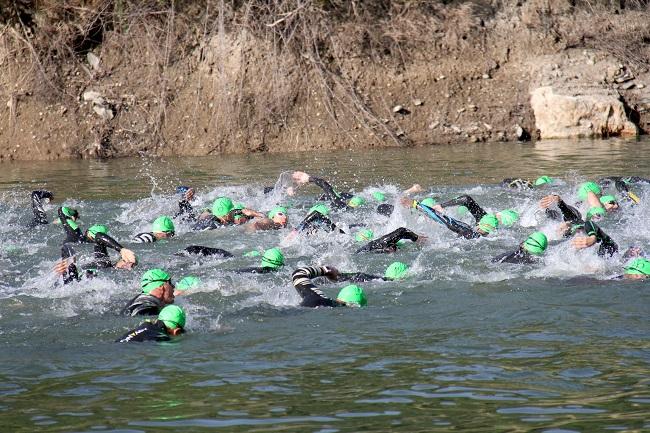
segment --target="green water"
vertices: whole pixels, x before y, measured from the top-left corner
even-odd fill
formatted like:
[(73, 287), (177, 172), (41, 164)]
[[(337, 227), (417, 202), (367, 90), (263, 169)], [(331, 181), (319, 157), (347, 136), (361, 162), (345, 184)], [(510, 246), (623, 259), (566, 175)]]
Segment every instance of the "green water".
[[(609, 279), (623, 272), (621, 256), (604, 261), (592, 251), (577, 252), (564, 243), (551, 248), (540, 265), (493, 265), (489, 258), (512, 249), (535, 228), (552, 234), (553, 223), (534, 220), (535, 204), (547, 192), (557, 192), (570, 201), (580, 181), (611, 175), (650, 176), (650, 142), (602, 141), (488, 145), (340, 152), (169, 159), (130, 159), (104, 162), (0, 163), (0, 432), (360, 432), (452, 432), (545, 432), (650, 431), (650, 340), (649, 336), (650, 284)], [(197, 188), (197, 207), (208, 206), (217, 195), (228, 194), (254, 208), (268, 210), (275, 201), (262, 193), (263, 186), (274, 184), (281, 172), (298, 169), (326, 177), (342, 190), (352, 189), (365, 197), (379, 187), (395, 200), (399, 190), (419, 182), (430, 194), (443, 199), (467, 192), (491, 211), (514, 207), (524, 216), (520, 225), (475, 242), (459, 239), (439, 225), (403, 208), (387, 220), (368, 209), (334, 216), (345, 226), (363, 220), (379, 235), (403, 225), (429, 238), (423, 246), (411, 245), (392, 255), (352, 255), (356, 245), (349, 237), (321, 235), (283, 244), (287, 231), (249, 234), (235, 228), (196, 233), (181, 223), (173, 240), (155, 245), (131, 244), (129, 238), (148, 229), (156, 215), (175, 212), (174, 186), (184, 184)], [(61, 287), (51, 271), (62, 239), (61, 227), (50, 225), (28, 232), (30, 190), (45, 187), (53, 191), (57, 200), (46, 210), (52, 220), (56, 206), (66, 203), (79, 208), (83, 226), (105, 221), (112, 235), (139, 254), (140, 268), (132, 273), (107, 271), (94, 280)], [(197, 274), (205, 284), (200, 291), (176, 300), (188, 313), (188, 333), (168, 344), (117, 344), (112, 341), (141, 320), (117, 316), (117, 311), (136, 293), (141, 272), (150, 267), (163, 266), (175, 276)], [(291, 270), (303, 265), (330, 264), (343, 270), (381, 273), (393, 259), (408, 262), (412, 270), (407, 281), (364, 283), (370, 305), (363, 309), (303, 309), (290, 281)], [(636, 190), (643, 201), (600, 225), (623, 248), (635, 244), (650, 252), (648, 217), (649, 185)], [(227, 270), (257, 264), (255, 259), (241, 257), (241, 252), (280, 245), (288, 261), (278, 275), (237, 275)], [(497, 185), (502, 178), (516, 176), (535, 177), (544, 173), (561, 179), (559, 185), (543, 191), (511, 191)], [(226, 248), (238, 256), (233, 260), (193, 259), (172, 254), (192, 243)], [(312, 186), (291, 198), (290, 221), (297, 224), (320, 192)], [(342, 284), (322, 283), (322, 290), (333, 297)]]

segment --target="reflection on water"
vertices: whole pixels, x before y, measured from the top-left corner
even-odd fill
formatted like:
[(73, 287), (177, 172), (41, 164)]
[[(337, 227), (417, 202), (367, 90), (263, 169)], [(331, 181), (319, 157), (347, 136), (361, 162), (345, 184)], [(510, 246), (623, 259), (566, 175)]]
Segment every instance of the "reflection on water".
[[(340, 187), (366, 193), (369, 186), (379, 186), (392, 193), (417, 181), (442, 198), (469, 190), (482, 203), (499, 208), (512, 207), (522, 211), (534, 205), (542, 192), (504, 191), (495, 184), (504, 177), (550, 175), (564, 179), (557, 191), (569, 195), (578, 180), (612, 174), (650, 175), (648, 142), (599, 141), (574, 143), (507, 144), (304, 154), (229, 156), (183, 159), (0, 164), (0, 276), (0, 432), (152, 432), (265, 431), (325, 432), (390, 431), (555, 432), (648, 431), (650, 345), (648, 320), (650, 293), (648, 284), (607, 279), (621, 271), (620, 259), (608, 262), (558, 246), (539, 267), (495, 266), (488, 259), (518, 243), (532, 228), (518, 226), (492, 239), (470, 244), (407, 211), (387, 223), (366, 212), (337, 216), (347, 225), (363, 219), (379, 233), (404, 223), (430, 238), (425, 246), (404, 249), (393, 256), (351, 255), (355, 247), (348, 238), (319, 237), (285, 247), (288, 267), (277, 275), (248, 276), (229, 273), (228, 269), (256, 264), (240, 253), (277, 244), (283, 233), (244, 234), (237, 229), (195, 233), (180, 224), (177, 238), (157, 245), (132, 245), (141, 259), (141, 269), (163, 265), (175, 276), (197, 274), (205, 282), (205, 290), (177, 300), (189, 312), (188, 333), (173, 343), (118, 345), (111, 342), (126, 329), (140, 321), (115, 314), (137, 288), (139, 275), (108, 271), (93, 281), (57, 288), (50, 270), (57, 256), (61, 233), (55, 225), (27, 233), (24, 223), (30, 216), (26, 192), (44, 185), (80, 209), (84, 225), (106, 221), (117, 238), (124, 241), (147, 228), (155, 215), (174, 211), (173, 188), (180, 183), (196, 186), (203, 206), (224, 192), (264, 210), (273, 204), (261, 194), (261, 186), (273, 184), (281, 171), (301, 169), (335, 180)], [(342, 269), (379, 273), (396, 258), (412, 264), (412, 277), (400, 283), (378, 282), (364, 284), (370, 299), (369, 308), (301, 310), (289, 281), (292, 268), (311, 263), (335, 263)], [(646, 223), (650, 190), (640, 190), (644, 203), (602, 226), (622, 245), (637, 243), (650, 250), (650, 231)], [(219, 246), (238, 254), (233, 260), (190, 260), (173, 254), (191, 242)], [(297, 221), (311, 203), (316, 191), (308, 189), (291, 201), (290, 220)], [(332, 296), (339, 285), (322, 286)]]

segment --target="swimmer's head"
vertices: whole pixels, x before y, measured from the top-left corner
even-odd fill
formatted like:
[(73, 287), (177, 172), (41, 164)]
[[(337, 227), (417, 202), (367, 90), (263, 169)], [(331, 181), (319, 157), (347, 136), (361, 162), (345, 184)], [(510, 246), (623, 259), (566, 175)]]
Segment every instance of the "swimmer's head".
[(268, 214), (268, 218), (272, 220), (277, 224), (286, 225), (288, 217), (287, 212), (287, 208), (282, 206), (275, 206)]
[(519, 218), (519, 213), (511, 209), (507, 209), (500, 212), (499, 212), (498, 216), (501, 224), (506, 227), (512, 226)]
[(581, 184), (578, 190), (578, 196), (581, 201), (585, 201), (588, 197), (588, 193), (591, 192), (597, 195), (601, 195), (601, 190), (599, 186), (594, 182), (586, 182)]
[(231, 199), (227, 197), (218, 197), (214, 202), (212, 208), (212, 213), (215, 217), (219, 218), (223, 218), (227, 215), (234, 209), (234, 205)]
[(603, 206), (607, 212), (610, 212), (615, 210), (619, 208), (619, 206), (616, 197), (612, 195), (603, 195), (600, 199), (600, 201)]
[(175, 232), (175, 228), (172, 219), (168, 216), (163, 216), (158, 217), (153, 223), (152, 226), (152, 232), (158, 237), (165, 237), (174, 236)]
[(376, 201), (381, 203), (382, 202), (386, 201), (386, 198), (385, 193), (384, 193), (380, 191), (376, 191), (372, 193), (372, 196)]
[(330, 211), (328, 207), (326, 205), (322, 204), (317, 204), (310, 208), (308, 213), (317, 212), (324, 216), (328, 215)]
[(187, 276), (178, 281), (178, 282), (175, 286), (176, 292), (182, 292), (198, 287), (201, 283), (200, 278), (193, 276)]
[(598, 221), (605, 217), (606, 213), (606, 212), (605, 208), (601, 207), (593, 207), (588, 210), (586, 217), (587, 221)]
[(146, 271), (141, 278), (141, 288), (143, 293), (148, 294), (153, 290), (164, 285), (166, 283), (171, 283), (171, 276), (165, 271), (161, 269), (157, 268)]
[(278, 269), (284, 265), (284, 256), (282, 252), (279, 248), (272, 248), (265, 251), (261, 261), (261, 267), (264, 268)]
[(353, 196), (348, 202), (348, 206), (349, 206), (353, 208), (359, 207), (365, 204), (366, 200), (363, 198), (359, 196)]
[(355, 240), (358, 242), (366, 242), (372, 240), (374, 236), (374, 232), (370, 229), (364, 229), (355, 233)]
[(461, 206), (463, 205), (456, 207), (456, 211), (457, 215), (462, 217), (462, 216), (466, 215), (469, 211), (469, 209), (465, 206)]
[(353, 306), (358, 306), (362, 307), (367, 305), (367, 298), (362, 288), (356, 285), (348, 285), (340, 290), (336, 300), (345, 304)]
[(62, 213), (67, 217), (72, 219), (75, 220), (79, 218), (79, 214), (77, 210), (70, 207), (65, 206), (61, 208)]
[(640, 257), (635, 259), (626, 266), (625, 267), (625, 277), (638, 279), (647, 278), (650, 274), (650, 261), (645, 258)]
[(419, 203), (430, 208), (433, 208), (437, 203), (438, 202), (434, 199), (430, 197), (428, 197), (424, 199)]
[(535, 180), (534, 185), (538, 187), (546, 184), (550, 184), (553, 183), (553, 179), (551, 177), (547, 176), (541, 176)]
[(409, 267), (405, 263), (399, 262), (394, 262), (388, 266), (385, 272), (384, 277), (390, 280), (397, 280), (405, 278)]
[(104, 225), (94, 225), (90, 227), (86, 230), (86, 235), (89, 239), (94, 240), (97, 234), (100, 233), (104, 234), (108, 234), (108, 227)]
[(158, 316), (158, 320), (164, 323), (165, 327), (174, 335), (183, 331), (183, 329), (186, 323), (186, 315), (182, 308), (176, 305), (166, 305), (160, 312)]
[(479, 230), (487, 234), (488, 234), (497, 229), (499, 225), (498, 220), (495, 215), (491, 214), (486, 214), (479, 220), (478, 227)]
[(522, 245), (523, 249), (531, 254), (540, 256), (544, 253), (548, 245), (548, 241), (546, 235), (543, 233), (538, 231), (533, 233), (524, 241)]

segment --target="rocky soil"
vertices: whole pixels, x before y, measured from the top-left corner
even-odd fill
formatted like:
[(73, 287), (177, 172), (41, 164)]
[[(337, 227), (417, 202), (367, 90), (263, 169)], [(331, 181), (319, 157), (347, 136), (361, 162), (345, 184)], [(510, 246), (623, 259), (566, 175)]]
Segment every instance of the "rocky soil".
[[(207, 2), (205, 9), (180, 2), (141, 2), (149, 8), (136, 10), (129, 2), (90, 1), (82, 8), (68, 10), (54, 2), (49, 9), (27, 8), (3, 15), (0, 42), (0, 160), (121, 157), (144, 153), (156, 155), (204, 155), (228, 152), (274, 152), (383, 146), (396, 146), (604, 136), (634, 136), (650, 130), (650, 22), (647, 4), (624, 10), (616, 5), (579, 9), (570, 2), (537, 0), (525, 2), (459, 2), (429, 6), (404, 6), (410, 2), (371, 1), (344, 15), (336, 2), (314, 1), (279, 2), (283, 5), (246, 15), (244, 9), (225, 9), (221, 2)], [(248, 2), (249, 10), (271, 2)], [(384, 9), (371, 9), (375, 2)], [(341, 3), (359, 7), (358, 2)]]

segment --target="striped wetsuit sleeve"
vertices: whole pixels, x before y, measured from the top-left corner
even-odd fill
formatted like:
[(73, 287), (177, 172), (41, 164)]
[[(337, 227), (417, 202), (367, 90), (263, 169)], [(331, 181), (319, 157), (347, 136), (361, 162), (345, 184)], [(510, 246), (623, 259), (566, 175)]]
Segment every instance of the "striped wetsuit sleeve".
[(294, 271), (292, 275), (292, 281), (293, 285), (302, 299), (301, 306), (310, 307), (326, 306), (333, 307), (340, 305), (333, 300), (329, 298), (323, 293), (312, 283), (311, 279), (317, 277), (324, 276), (329, 269), (322, 267), (303, 267)]
[(134, 241), (140, 243), (150, 243), (155, 242), (156, 239), (153, 233), (148, 232), (146, 233), (141, 233), (137, 235), (134, 237)]

